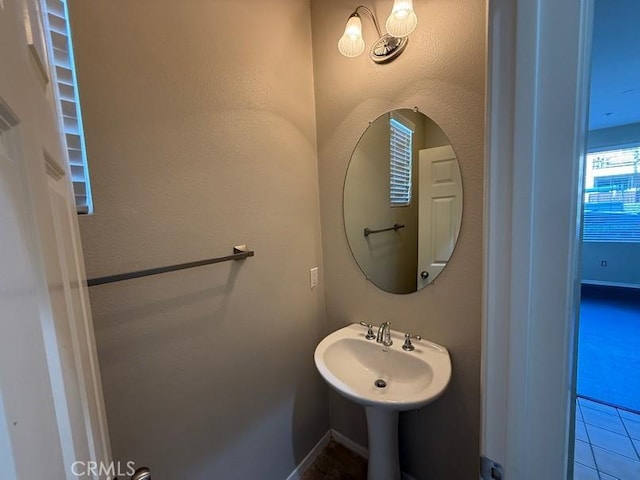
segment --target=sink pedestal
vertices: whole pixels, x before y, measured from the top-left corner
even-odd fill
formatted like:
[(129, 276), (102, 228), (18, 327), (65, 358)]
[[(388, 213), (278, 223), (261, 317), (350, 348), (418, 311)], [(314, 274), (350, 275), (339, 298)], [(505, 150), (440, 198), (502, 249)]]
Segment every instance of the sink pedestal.
[(314, 361), (319, 372), (334, 389), (345, 397), (365, 407), (368, 428), (369, 454), (368, 480), (401, 480), (398, 447), (398, 424), (399, 412), (418, 409), (432, 402), (445, 390), (451, 377), (451, 363), (449, 354), (446, 348), (424, 339), (420, 340), (420, 345), (410, 352), (401, 348), (406, 338), (404, 334), (392, 330), (390, 334), (393, 340), (389, 345), (382, 345), (368, 338), (360, 324), (352, 324), (329, 334), (318, 345), (314, 353)]
[(396, 410), (370, 406), (365, 406), (368, 432), (368, 451), (369, 455), (368, 464), (368, 480), (400, 480), (401, 476), (400, 471), (398, 447), (398, 416), (399, 412)]

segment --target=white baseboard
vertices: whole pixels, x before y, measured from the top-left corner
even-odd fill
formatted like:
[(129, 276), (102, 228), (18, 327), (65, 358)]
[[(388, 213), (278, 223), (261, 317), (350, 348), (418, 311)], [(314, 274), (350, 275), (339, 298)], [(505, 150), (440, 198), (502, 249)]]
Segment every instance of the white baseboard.
[[(337, 431), (332, 429), (330, 432), (332, 437), (337, 443), (341, 444), (350, 450), (354, 452), (363, 457), (368, 459), (368, 449), (361, 445), (353, 441)], [(401, 480), (415, 480), (413, 477), (401, 471)]]
[[(363, 457), (368, 459), (368, 450), (363, 446), (353, 441), (335, 430), (329, 429), (318, 442), (288, 477), (286, 480), (300, 480), (305, 472), (313, 463), (332, 438), (338, 443), (341, 444), (350, 450)], [(413, 477), (401, 471), (401, 480), (415, 480)]]
[(333, 439), (338, 443), (344, 446), (348, 449), (367, 459), (368, 459), (368, 449), (361, 445), (353, 441), (342, 434), (331, 428), (330, 432)]
[(294, 470), (287, 478), (286, 480), (300, 480), (305, 471), (308, 469), (331, 439), (331, 429), (324, 434), (324, 435)]
[(615, 287), (619, 287), (633, 289), (640, 289), (640, 284), (633, 283), (613, 282), (608, 281), (586, 280), (582, 280), (582, 284), (598, 286)]

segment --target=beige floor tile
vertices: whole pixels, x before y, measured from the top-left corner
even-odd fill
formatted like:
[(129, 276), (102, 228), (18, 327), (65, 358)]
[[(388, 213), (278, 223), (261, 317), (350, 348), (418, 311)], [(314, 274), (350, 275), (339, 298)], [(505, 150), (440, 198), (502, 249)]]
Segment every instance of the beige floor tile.
[(589, 467), (596, 468), (596, 466), (590, 445), (586, 442), (579, 440), (575, 440), (575, 449), (574, 460), (577, 462)]
[(623, 421), (625, 426), (628, 433), (632, 439), (640, 440), (640, 422), (636, 422), (623, 417)]
[(608, 413), (615, 415), (617, 414), (616, 408), (611, 406), (585, 399), (581, 398), (580, 397), (579, 402), (582, 407), (590, 408)]
[(596, 460), (597, 468), (600, 472), (610, 475), (620, 480), (636, 480), (640, 479), (640, 462), (618, 454), (594, 446), (593, 451)]
[(573, 480), (600, 480), (598, 473), (595, 469), (590, 468), (578, 463), (574, 463), (574, 473)]
[(640, 414), (621, 409), (618, 409), (619, 415), (624, 419), (629, 419), (640, 423)]
[(593, 425), (622, 434), (626, 434), (626, 431), (619, 416), (616, 414), (612, 414), (599, 410), (595, 410), (587, 407), (583, 407), (582, 410), (585, 423), (589, 425)]
[(585, 424), (581, 421), (576, 421), (575, 434), (575, 438), (579, 440), (581, 440), (587, 442), (589, 441), (587, 434), (587, 429), (586, 431)]
[(639, 460), (636, 454), (636, 451), (632, 443), (630, 438), (626, 435), (619, 434), (593, 425), (587, 425), (586, 428), (589, 440), (592, 445), (600, 447), (618, 454), (626, 456), (635, 460)]

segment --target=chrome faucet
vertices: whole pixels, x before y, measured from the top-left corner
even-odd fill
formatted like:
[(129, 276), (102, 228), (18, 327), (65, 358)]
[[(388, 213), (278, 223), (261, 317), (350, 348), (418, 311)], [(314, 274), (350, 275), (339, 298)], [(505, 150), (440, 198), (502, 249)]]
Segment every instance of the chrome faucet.
[(392, 345), (391, 334), (390, 326), (391, 326), (390, 322), (383, 322), (379, 327), (377, 332), (376, 341), (377, 343), (381, 343), (387, 347)]

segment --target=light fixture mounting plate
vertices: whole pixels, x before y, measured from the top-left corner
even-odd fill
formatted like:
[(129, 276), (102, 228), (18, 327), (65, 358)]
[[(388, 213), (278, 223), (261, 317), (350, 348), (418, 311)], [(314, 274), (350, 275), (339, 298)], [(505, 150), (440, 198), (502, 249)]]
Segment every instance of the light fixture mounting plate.
[(382, 64), (383, 63), (387, 63), (393, 60), (402, 53), (408, 42), (408, 37), (404, 37), (400, 38), (385, 34), (376, 41), (372, 46), (369, 54), (371, 59), (376, 63)]

